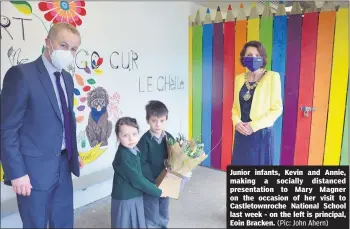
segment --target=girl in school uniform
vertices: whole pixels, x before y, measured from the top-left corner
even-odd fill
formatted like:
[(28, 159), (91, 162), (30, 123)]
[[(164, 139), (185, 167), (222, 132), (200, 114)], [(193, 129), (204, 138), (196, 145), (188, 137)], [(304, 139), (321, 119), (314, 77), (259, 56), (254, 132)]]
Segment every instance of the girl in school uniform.
[(273, 144), (273, 127), (274, 123), (281, 114), (283, 109), (281, 93), (281, 83), (279, 73), (265, 70), (267, 57), (265, 48), (259, 41), (251, 41), (245, 44), (240, 54), (241, 64), (250, 71), (240, 74), (235, 77), (235, 83), (234, 100), (232, 112), (232, 118), (235, 129), (234, 143), (232, 159), (232, 164), (244, 166), (253, 165), (272, 165), (272, 160), (274, 151)]
[(136, 146), (139, 140), (139, 127), (135, 118), (123, 117), (116, 122), (115, 131), (117, 138), (120, 143), (113, 162), (112, 164), (115, 172), (113, 182), (111, 208), (111, 224), (112, 228), (146, 228), (146, 225), (144, 216), (143, 193), (157, 197), (166, 197), (162, 194), (162, 190), (156, 187), (156, 185), (148, 181), (142, 174), (140, 160), (140, 153)]

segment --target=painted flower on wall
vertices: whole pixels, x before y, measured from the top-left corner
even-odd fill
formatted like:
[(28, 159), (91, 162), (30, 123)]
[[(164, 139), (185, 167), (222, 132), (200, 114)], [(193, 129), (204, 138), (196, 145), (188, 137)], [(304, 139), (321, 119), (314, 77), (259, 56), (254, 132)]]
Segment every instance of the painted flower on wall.
[(52, 1), (43, 1), (38, 4), (39, 8), (42, 12), (46, 12), (44, 15), (45, 19), (50, 22), (54, 23), (61, 22), (66, 22), (71, 24), (76, 27), (81, 25), (82, 21), (80, 17), (86, 15), (85, 5), (85, 1), (62, 0), (54, 0)]

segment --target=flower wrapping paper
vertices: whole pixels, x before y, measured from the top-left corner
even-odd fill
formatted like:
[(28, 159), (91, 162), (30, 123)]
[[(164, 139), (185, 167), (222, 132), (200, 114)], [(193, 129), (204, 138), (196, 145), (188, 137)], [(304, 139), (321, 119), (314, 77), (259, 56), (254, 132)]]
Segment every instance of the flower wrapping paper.
[(157, 179), (157, 186), (161, 188), (170, 198), (177, 199), (179, 198), (179, 193), (183, 190), (185, 185), (190, 179), (192, 175), (192, 171), (197, 167), (209, 156), (205, 154), (203, 144), (195, 141), (193, 139), (189, 140), (184, 139), (183, 135), (179, 135), (181, 136), (172, 141), (172, 140), (167, 139), (167, 144), (168, 158), (165, 162), (165, 166), (166, 168), (163, 172)]

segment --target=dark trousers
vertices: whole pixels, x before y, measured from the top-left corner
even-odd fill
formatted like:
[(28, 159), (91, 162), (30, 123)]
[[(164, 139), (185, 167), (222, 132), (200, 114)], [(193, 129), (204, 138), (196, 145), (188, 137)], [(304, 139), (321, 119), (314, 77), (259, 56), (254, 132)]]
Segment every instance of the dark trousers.
[(23, 224), (23, 228), (47, 228), (48, 223), (50, 228), (73, 228), (74, 222), (73, 193), (72, 176), (69, 167), (69, 163), (67, 155), (62, 155), (60, 159), (60, 167), (57, 173), (57, 182), (51, 189), (42, 191), (43, 190), (36, 190), (33, 188), (30, 196), (25, 196), (17, 195), (17, 199), (19, 211)]
[(159, 198), (144, 194), (144, 208), (146, 224), (147, 228), (166, 228), (168, 227), (169, 219), (169, 198)]

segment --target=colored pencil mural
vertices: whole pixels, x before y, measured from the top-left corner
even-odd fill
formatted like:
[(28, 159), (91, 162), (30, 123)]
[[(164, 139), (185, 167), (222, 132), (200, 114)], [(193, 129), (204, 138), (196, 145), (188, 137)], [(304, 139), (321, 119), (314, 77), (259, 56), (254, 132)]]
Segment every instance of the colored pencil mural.
[(294, 165), (308, 165), (308, 154), (311, 124), (311, 118), (306, 118), (313, 115), (306, 110), (313, 107), (313, 89), (315, 73), (316, 54), (317, 44), (317, 39), (318, 19), (319, 15), (314, 4), (313, 8), (307, 9), (306, 13), (304, 14), (302, 30), (301, 53), (299, 84), (298, 109), (299, 107), (304, 112), (298, 112), (297, 118), (296, 139), (295, 146)]
[(317, 107), (317, 112), (312, 113), (309, 148), (308, 165), (319, 165), (323, 163), (323, 160), (327, 121), (328, 109), (329, 93), (333, 54), (334, 33), (335, 29), (336, 13), (334, 5), (330, 3), (326, 2), (322, 10), (319, 15), (316, 58), (315, 75), (314, 86), (313, 107)]
[(256, 4), (257, 3), (252, 3), (252, 6), (249, 17), (248, 22), (247, 37), (247, 41), (258, 40), (259, 40), (260, 28), (260, 19), (257, 11)]
[[(211, 17), (209, 9), (208, 9), (205, 16), (203, 27), (203, 88), (202, 95), (203, 99), (202, 114), (202, 141), (205, 147), (205, 152), (210, 152), (211, 148), (211, 139), (212, 133), (211, 128), (212, 112), (211, 114), (212, 108), (212, 90), (213, 70), (212, 72), (213, 66), (213, 38), (212, 40), (213, 32), (213, 26)], [(209, 155), (203, 163), (204, 165), (209, 166), (211, 163), (211, 158)]]
[(273, 16), (268, 2), (267, 3), (267, 7), (265, 7), (261, 18), (260, 27), (260, 38), (259, 36), (260, 41), (264, 46), (266, 50), (267, 54), (267, 61), (266, 70), (271, 70), (271, 58), (272, 54), (273, 36)]
[[(283, 102), (284, 100), (284, 90), (286, 70), (286, 61), (287, 39), (287, 24), (288, 20), (285, 9), (284, 5), (280, 3), (277, 9), (276, 15), (274, 18), (272, 17), (274, 29), (273, 28), (272, 54), (271, 59), (272, 61), (271, 66), (271, 70), (275, 71), (279, 73), (281, 78), (281, 94)], [(274, 147), (275, 151), (273, 157), (273, 165), (279, 165), (280, 163), (282, 133), (283, 113), (276, 121), (273, 128), (274, 130)]]
[(201, 129), (202, 121), (202, 81), (203, 77), (202, 74), (203, 56), (202, 47), (203, 39), (202, 41), (203, 33), (203, 28), (202, 24), (200, 20), (200, 15), (198, 10), (195, 21), (192, 30), (192, 59), (192, 99), (193, 97), (192, 104), (192, 117), (193, 115), (192, 122), (193, 126), (192, 127), (192, 137), (197, 139), (198, 137), (201, 142), (202, 127)]
[(235, 42), (234, 44), (235, 36), (235, 24), (233, 15), (231, 5), (229, 5), (227, 14), (226, 19), (224, 23), (224, 64), (223, 87), (223, 102), (222, 125), (222, 147), (221, 156), (222, 154), (221, 163), (221, 170), (226, 170), (226, 166), (232, 161), (232, 156), (233, 132), (233, 128), (231, 118), (231, 113), (234, 95), (233, 96), (234, 86), (234, 80), (235, 62), (234, 58)]
[(189, 138), (192, 138), (192, 128), (193, 106), (193, 99), (192, 84), (193, 86), (192, 79), (192, 42), (193, 34), (191, 18), (189, 15), (189, 42), (188, 40), (189, 44), (189, 132), (188, 134)]
[(211, 164), (213, 168), (220, 169), (221, 167), (221, 150), (222, 146), (221, 142), (222, 138), (222, 118), (223, 82), (223, 73), (224, 51), (223, 28), (223, 21), (221, 13), (220, 8), (218, 7), (215, 18), (213, 28), (213, 69), (212, 92), (212, 117), (211, 121), (212, 127), (212, 135), (211, 144), (212, 148), (211, 157)]
[(302, 22), (303, 16), (302, 18), (301, 9), (298, 2), (294, 2), (291, 14), (288, 19), (287, 32), (287, 44), (286, 63), (285, 90), (284, 103), (283, 124), (282, 133), (281, 156), (280, 165), (293, 165), (295, 149), (296, 130), (298, 109), (298, 99), (299, 79), (301, 50)]
[(211, 19), (209, 8), (202, 22), (198, 11), (194, 22), (190, 24), (190, 70), (192, 82), (190, 103), (193, 107), (190, 114), (189, 128), (193, 138), (200, 136), (205, 145), (205, 151), (210, 155), (201, 165), (225, 171), (227, 166), (231, 164), (235, 129), (232, 125), (231, 114), (233, 102), (235, 76), (248, 70), (240, 64), (240, 52), (246, 42), (253, 40), (260, 40), (266, 48), (268, 59), (266, 69), (278, 72), (281, 78), (281, 89), (284, 108), (283, 113), (274, 124), (274, 139), (275, 155), (273, 155), (273, 165), (348, 165), (348, 109), (349, 95), (348, 90), (349, 80), (348, 51), (348, 26), (348, 6), (342, 4), (337, 11), (332, 2), (326, 1), (319, 13), (314, 3), (303, 13), (298, 2), (293, 3), (291, 13), (287, 14), (283, 2), (279, 3), (276, 13), (272, 13), (268, 2), (260, 16), (255, 3), (253, 2), (249, 17), (245, 15), (243, 4), (241, 2), (236, 19), (232, 13), (232, 9), (229, 4), (226, 16), (223, 20), (220, 8), (218, 6), (215, 18)]
[(334, 41), (333, 56), (331, 80), (329, 104), (329, 108), (327, 120), (327, 127), (325, 145), (324, 160), (323, 165), (339, 165), (340, 159), (342, 141), (344, 118), (346, 103), (347, 88), (348, 84), (349, 58), (348, 48), (349, 36), (348, 20), (349, 14), (349, 8), (339, 8), (336, 17), (335, 34)]
[[(347, 101), (345, 117), (344, 125), (343, 136), (342, 148), (340, 165), (348, 165), (349, 158), (348, 143), (348, 126), (349, 108), (348, 103), (349, 105), (349, 92), (348, 90), (347, 97)], [(348, 79), (348, 89), (349, 91), (349, 86), (350, 82)]]

